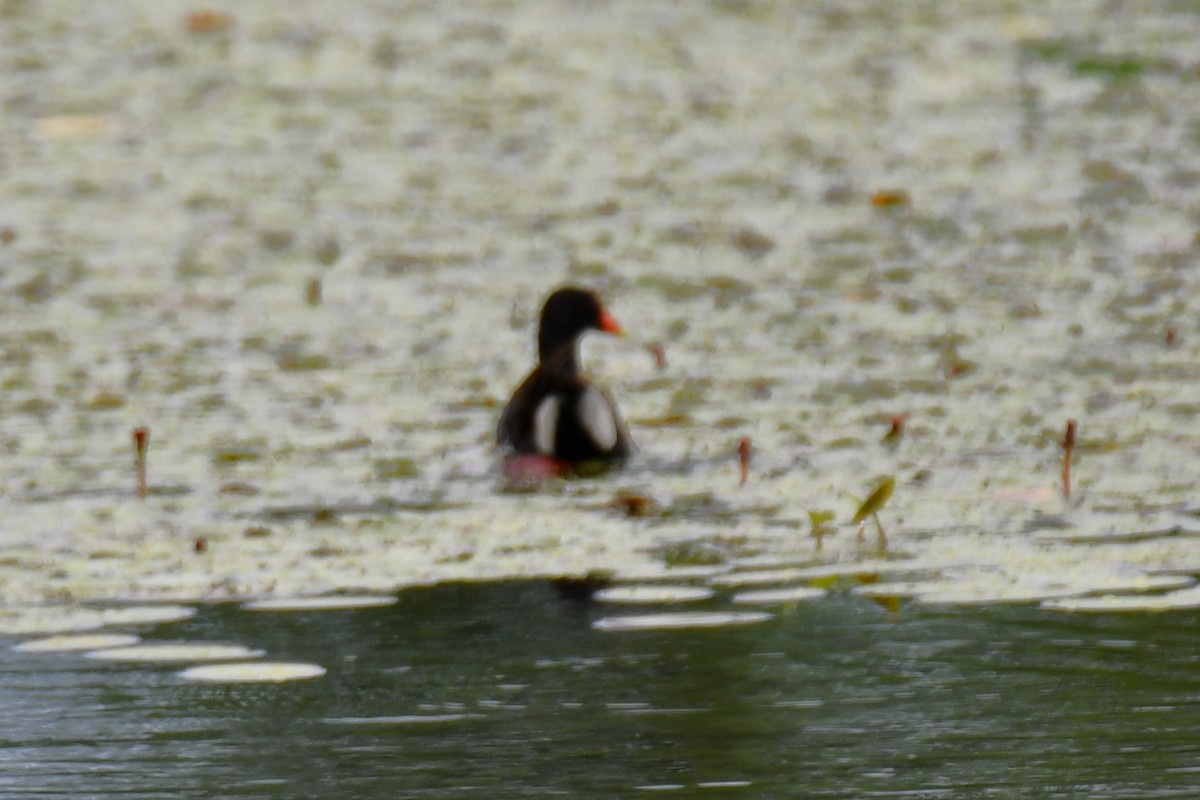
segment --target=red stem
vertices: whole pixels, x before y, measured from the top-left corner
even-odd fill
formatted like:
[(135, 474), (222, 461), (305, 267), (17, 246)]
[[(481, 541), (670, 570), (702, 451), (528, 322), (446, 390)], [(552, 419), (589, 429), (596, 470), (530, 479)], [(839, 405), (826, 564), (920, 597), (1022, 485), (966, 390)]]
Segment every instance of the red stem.
[(739, 444), (738, 450), (740, 466), (740, 485), (745, 485), (748, 479), (751, 450), (751, 441), (750, 437), (743, 437)]
[(149, 437), (149, 429), (145, 427), (138, 427), (133, 430), (133, 436), (135, 451), (137, 482), (137, 492), (139, 497), (145, 497), (147, 493), (146, 466), (146, 460)]
[(1073, 419), (1068, 419), (1062, 446), (1064, 453), (1062, 471), (1062, 489), (1064, 498), (1069, 498), (1071, 489), (1071, 459), (1076, 440), (1077, 422)]

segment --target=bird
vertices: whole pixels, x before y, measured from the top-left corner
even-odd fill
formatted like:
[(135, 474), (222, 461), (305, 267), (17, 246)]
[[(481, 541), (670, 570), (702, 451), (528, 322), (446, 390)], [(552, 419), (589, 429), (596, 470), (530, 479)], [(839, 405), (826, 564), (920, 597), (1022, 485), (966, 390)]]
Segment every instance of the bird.
[(581, 372), (579, 351), (581, 339), (590, 329), (623, 337), (624, 331), (594, 290), (567, 285), (552, 292), (541, 310), (538, 334), (538, 364), (520, 384), (502, 412), (497, 429), (497, 443), (506, 453), (506, 471), (511, 477), (550, 476), (619, 465), (630, 455), (634, 447), (619, 411), (609, 394), (590, 382)]

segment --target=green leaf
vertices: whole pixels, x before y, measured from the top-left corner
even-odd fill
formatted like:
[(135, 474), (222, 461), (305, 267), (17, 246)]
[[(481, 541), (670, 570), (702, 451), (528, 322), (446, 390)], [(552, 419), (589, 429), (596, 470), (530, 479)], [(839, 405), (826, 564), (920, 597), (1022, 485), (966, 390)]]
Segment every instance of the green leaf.
[(890, 497), (895, 487), (895, 480), (893, 476), (886, 476), (871, 494), (860, 506), (853, 518), (853, 523), (857, 524), (878, 512)]
[(808, 511), (811, 523), (814, 530), (823, 527), (826, 523), (831, 522), (834, 518), (834, 512), (824, 511)]

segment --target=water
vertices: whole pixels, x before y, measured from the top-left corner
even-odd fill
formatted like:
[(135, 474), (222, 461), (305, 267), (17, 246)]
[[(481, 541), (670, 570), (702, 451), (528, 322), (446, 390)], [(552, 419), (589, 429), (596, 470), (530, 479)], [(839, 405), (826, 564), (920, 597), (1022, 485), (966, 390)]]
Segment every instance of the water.
[(916, 606), (892, 615), (871, 602), (840, 595), (750, 627), (615, 635), (593, 630), (590, 623), (614, 609), (564, 599), (546, 582), (447, 585), (404, 591), (395, 607), (340, 612), (262, 613), (219, 604), (152, 636), (227, 641), (265, 648), (272, 658), (315, 660), (330, 670), (324, 679), (276, 686), (196, 685), (177, 680), (174, 669), (100, 664), (75, 655), (5, 654), (2, 685), (8, 719), (0, 744), (5, 766), (0, 792), (12, 797), (323, 796), (383, 797), (643, 795), (772, 797), (973, 796), (1091, 798), (1193, 796), (1200, 781), (1196, 741), (1200, 726), (1195, 613), (1146, 618), (1051, 616), (1021, 608), (937, 610)]
[[(165, 668), (5, 650), (0, 662), (10, 720), (1, 787), (15, 796), (308, 793), (648, 793), (865, 796), (872, 793), (1185, 797), (1196, 771), (1193, 639), (1200, 551), (1197, 521), (1197, 199), (1200, 16), (1191, 3), (643, 3), (523, 2), (246, 5), (223, 26), (180, 0), (111, 4), (0, 2), (0, 635), (13, 644), (53, 631), (136, 629), (150, 638), (229, 641), (328, 669), (312, 682), (256, 687), (194, 685)], [(641, 452), (625, 472), (524, 494), (501, 491), (492, 444), (498, 410), (532, 362), (535, 313), (550, 288), (566, 280), (598, 287), (632, 339), (589, 338), (583, 360), (619, 401)], [(631, 585), (668, 576), (718, 591), (701, 609), (728, 611), (739, 590), (836, 584), (830, 595), (740, 629), (619, 633), (590, 627), (602, 610), (557, 599), (545, 579), (589, 574)], [(401, 596), (395, 608), (286, 615), (240, 612), (240, 600), (362, 592)], [(152, 603), (197, 605), (197, 617), (154, 628), (102, 610)], [(887, 475), (896, 489), (879, 514), (888, 546), (851, 522), (859, 503)], [(130, 431), (149, 427), (149, 496), (136, 497)], [(1070, 497), (1061, 493), (1061, 438), (1068, 418), (1079, 422)], [(740, 487), (736, 452), (743, 437), (753, 441), (749, 481)], [(792, 570), (761, 588), (752, 570)], [(1118, 605), (1132, 616), (1067, 614)], [(896, 416), (906, 420), (899, 441), (882, 441)], [(818, 540), (810, 514), (831, 518)]]

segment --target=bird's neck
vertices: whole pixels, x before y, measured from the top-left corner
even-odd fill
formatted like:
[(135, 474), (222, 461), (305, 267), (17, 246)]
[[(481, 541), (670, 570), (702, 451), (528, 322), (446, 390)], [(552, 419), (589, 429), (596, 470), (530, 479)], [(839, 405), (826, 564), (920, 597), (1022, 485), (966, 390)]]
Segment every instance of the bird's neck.
[(580, 370), (579, 361), (579, 341), (577, 339), (553, 348), (543, 343), (539, 343), (539, 360), (542, 366), (559, 374), (568, 375), (577, 375)]

